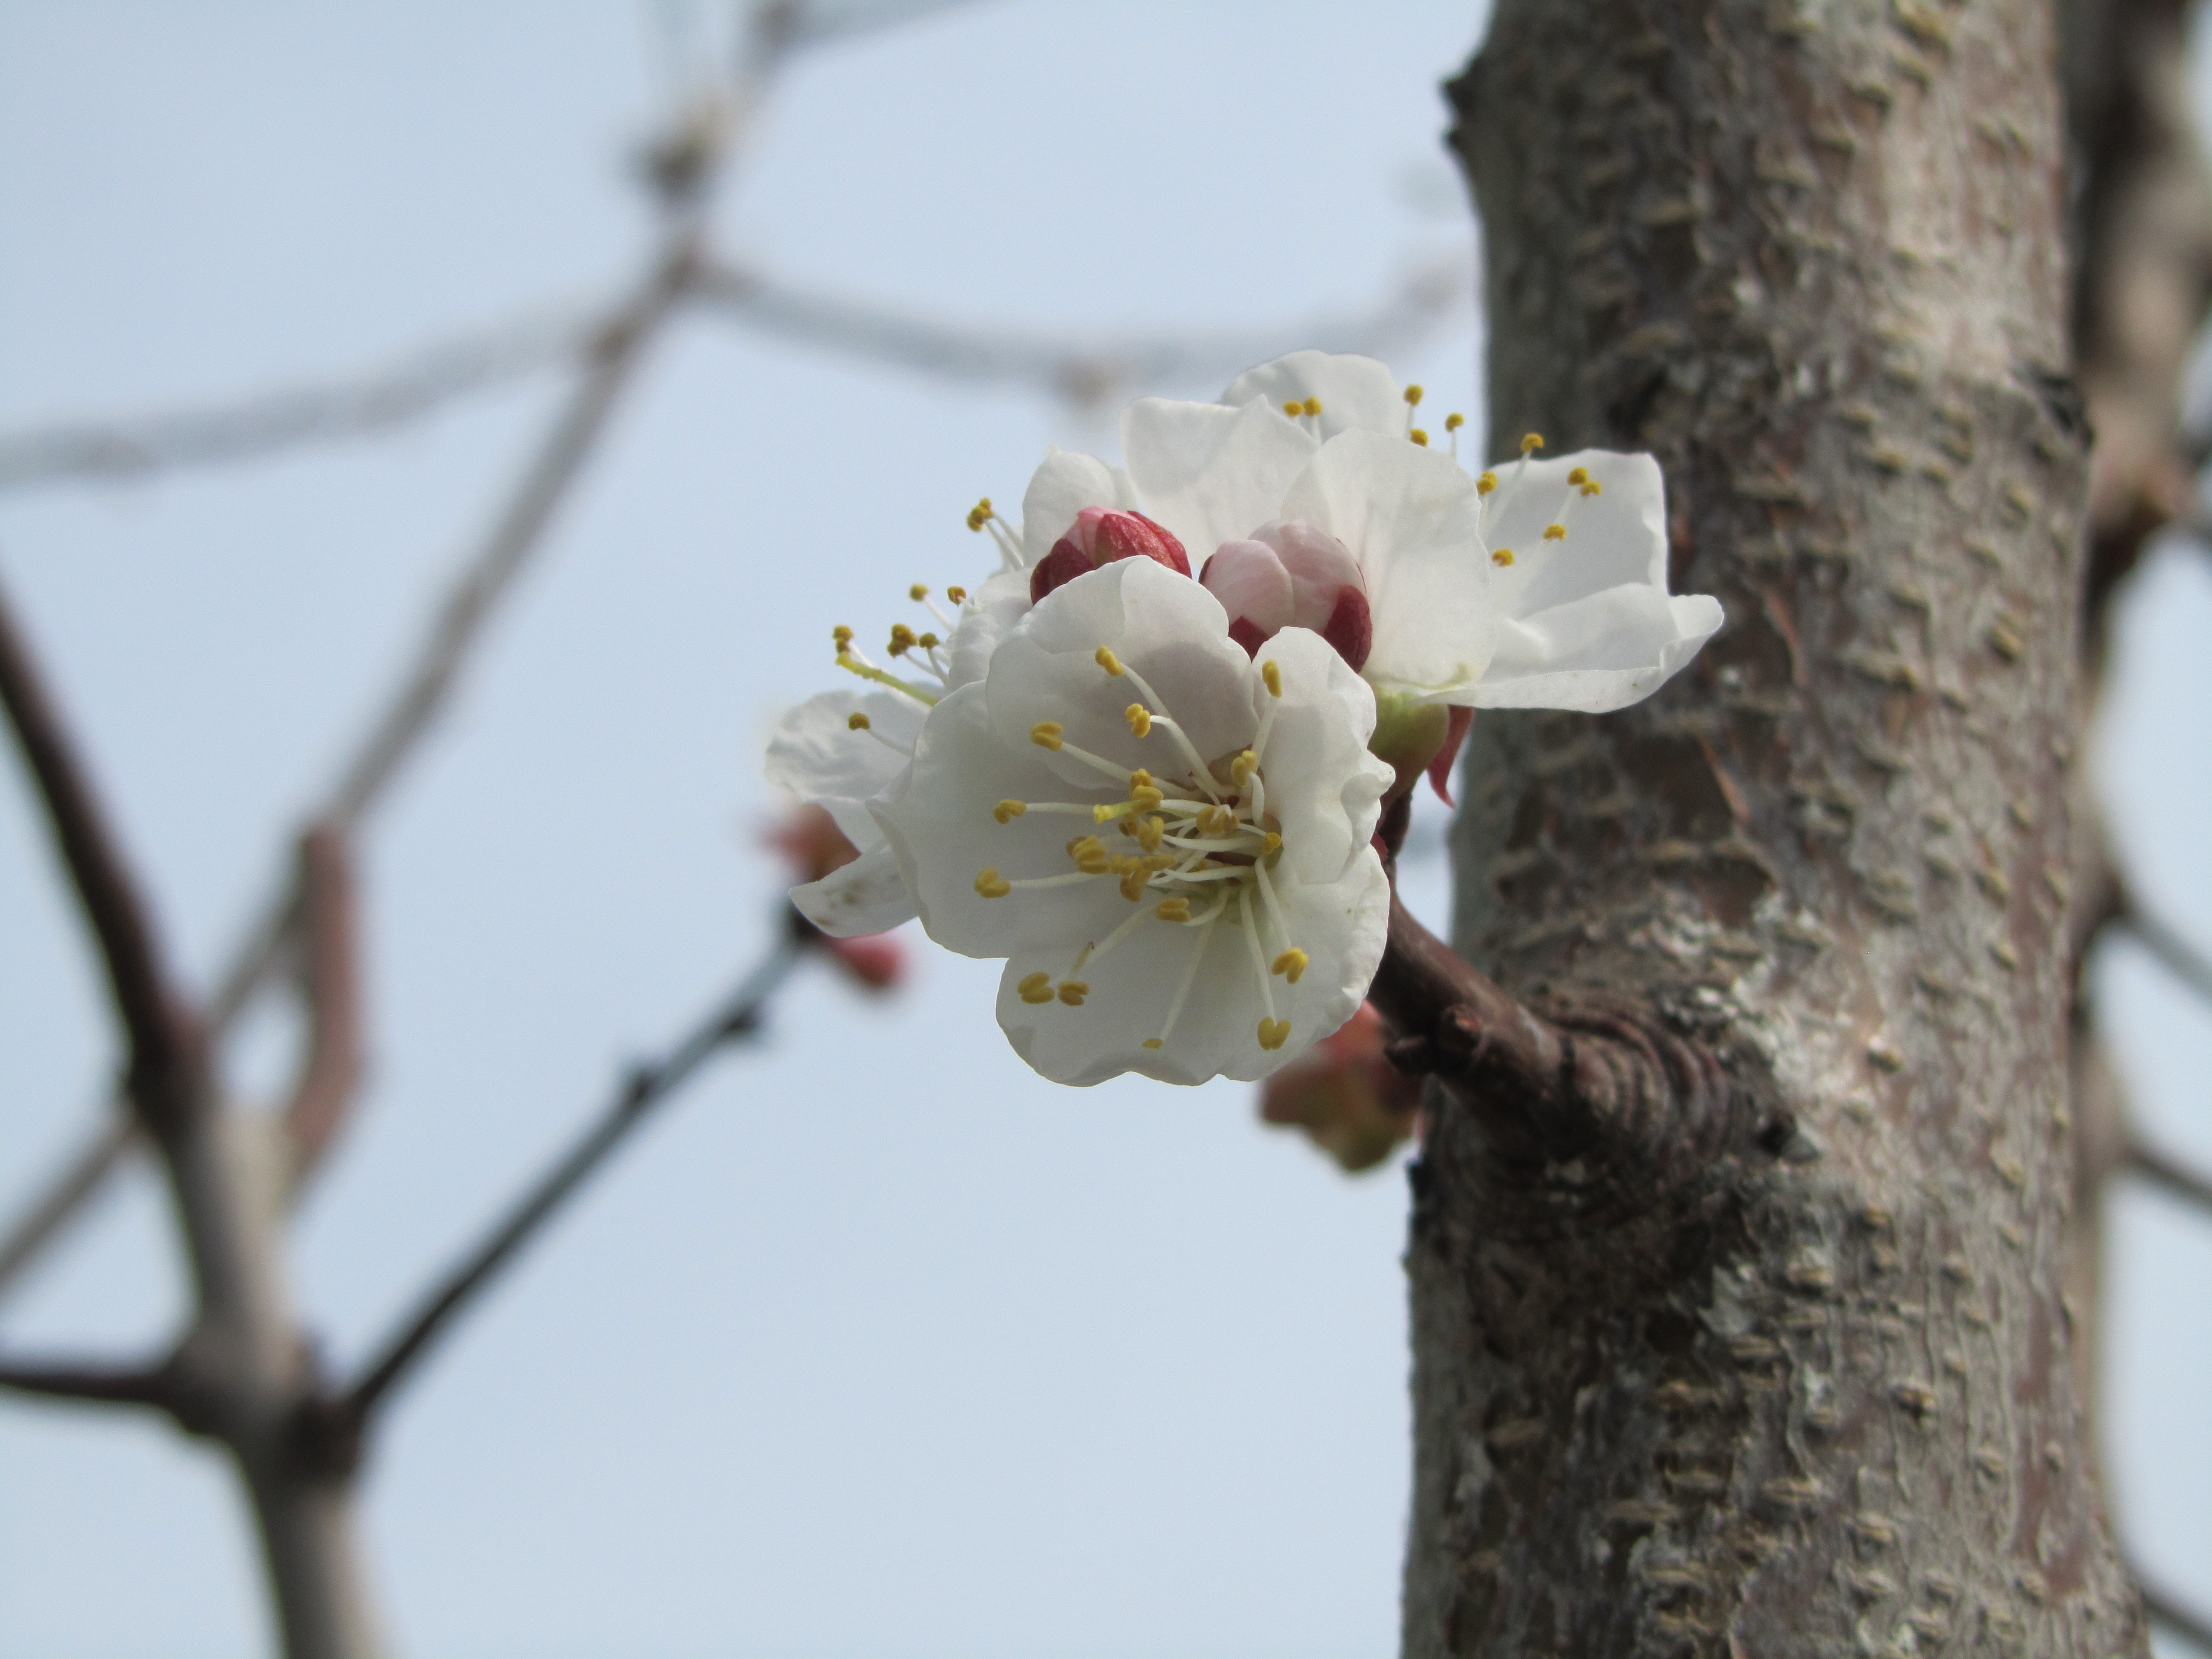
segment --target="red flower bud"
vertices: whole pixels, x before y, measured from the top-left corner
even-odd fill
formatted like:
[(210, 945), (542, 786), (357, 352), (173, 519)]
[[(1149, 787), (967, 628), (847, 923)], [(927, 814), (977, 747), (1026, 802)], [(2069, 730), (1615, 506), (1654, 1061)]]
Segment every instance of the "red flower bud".
[(1106, 563), (1133, 557), (1150, 558), (1185, 576), (1191, 574), (1187, 555), (1178, 538), (1141, 513), (1091, 507), (1082, 509), (1069, 530), (1031, 570), (1030, 595), (1033, 604), (1066, 582)]

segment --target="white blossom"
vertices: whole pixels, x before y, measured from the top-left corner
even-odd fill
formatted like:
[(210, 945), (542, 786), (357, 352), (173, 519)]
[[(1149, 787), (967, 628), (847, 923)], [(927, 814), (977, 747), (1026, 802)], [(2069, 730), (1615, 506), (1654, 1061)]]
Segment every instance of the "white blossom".
[(983, 678), (951, 690), (921, 722), (912, 769), (872, 807), (931, 938), (966, 956), (1006, 958), (998, 1002), (1000, 1022), (1018, 1054), (1048, 1079), (1088, 1085), (1129, 1070), (1175, 1083), (1263, 1076), (1352, 1017), (1373, 979), (1388, 931), (1389, 883), (1370, 841), (1390, 770), (1365, 751), (1374, 720), (1373, 693), (1317, 635), (1295, 627), (1275, 635), (1255, 660), (1228, 638), (1226, 612), (1200, 585), (1147, 558), (1126, 558), (1078, 577), (1041, 600), (999, 643)]

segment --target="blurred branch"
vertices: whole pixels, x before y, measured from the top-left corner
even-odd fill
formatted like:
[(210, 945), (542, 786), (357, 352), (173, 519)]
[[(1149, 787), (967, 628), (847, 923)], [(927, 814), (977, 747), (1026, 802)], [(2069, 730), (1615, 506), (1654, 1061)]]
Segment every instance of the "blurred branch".
[(357, 904), (348, 838), (343, 830), (319, 824), (303, 836), (301, 847), (299, 943), (302, 992), (310, 1015), (306, 1062), (283, 1115), (293, 1186), (296, 1187), (313, 1173), (333, 1143), (356, 1097), (365, 1066)]
[(1383, 356), (1428, 333), (1443, 316), (1463, 303), (1472, 281), (1464, 254), (1422, 264), (1370, 307), (1265, 326), (1094, 338), (1020, 331), (984, 324), (963, 325), (793, 284), (751, 267), (721, 260), (708, 265), (698, 281), (699, 297), (747, 326), (864, 359), (955, 380), (1028, 386), (1085, 407), (1139, 391), (1228, 378), (1249, 365), (1297, 344)]
[(2212, 1181), (2191, 1170), (2169, 1157), (2137, 1141), (2129, 1145), (2122, 1169), (2140, 1176), (2178, 1199), (2197, 1206), (2212, 1216)]
[(2137, 1574), (2136, 1582), (2147, 1611), (2154, 1622), (2166, 1626), (2207, 1656), (2212, 1656), (2212, 1623), (2166, 1592)]
[(182, 1403), (176, 1381), (168, 1367), (115, 1368), (81, 1363), (27, 1362), (0, 1359), (0, 1389), (27, 1395), (84, 1403), (139, 1405), (178, 1414)]
[(495, 389), (586, 350), (602, 324), (573, 311), (538, 316), (435, 343), (390, 367), (356, 377), (282, 388), (206, 407), (173, 410), (134, 418), (78, 421), (0, 434), (0, 489), (22, 489), (78, 480), (102, 482), (143, 477), (163, 470), (252, 459), (313, 443), (388, 432), (471, 393)]
[(57, 707), (51, 697), (4, 590), (0, 587), (0, 695), (106, 969), (112, 996), (130, 1046), (127, 1090), (142, 1121), (157, 1133), (173, 1132), (188, 1107), (187, 1091), (179, 1085), (196, 1068), (197, 1047), (189, 1015), (172, 996), (160, 964), (153, 924)]
[(735, 989), (660, 1060), (635, 1066), (609, 1107), (574, 1146), (540, 1176), (490, 1231), (461, 1257), (386, 1340), (353, 1387), (335, 1404), (324, 1430), (349, 1444), (357, 1441), (369, 1418), (451, 1324), (644, 1122), (653, 1106), (672, 1096), (713, 1054), (757, 1030), (765, 1006), (794, 967), (805, 944), (805, 933), (797, 926), (786, 930), (769, 954)]
[(2212, 963), (2191, 944), (2153, 915), (2130, 902), (2119, 917), (2121, 923), (2168, 972), (2196, 994), (2212, 1003)]
[[(314, 818), (337, 830), (352, 830), (375, 804), (441, 711), (474, 644), (526, 563), (575, 479), (641, 356), (696, 273), (702, 232), (696, 212), (685, 212), (671, 225), (637, 292), (592, 340), (586, 373), (561, 410), (483, 539), (465, 561), (410, 665)], [(118, 1163), (129, 1140), (104, 1123), (44, 1188), (0, 1244), (0, 1291), (51, 1239)], [(274, 968), (298, 908), (296, 880), (289, 877), (240, 940), (208, 1007), (208, 1028), (216, 1036), (227, 1030)]]

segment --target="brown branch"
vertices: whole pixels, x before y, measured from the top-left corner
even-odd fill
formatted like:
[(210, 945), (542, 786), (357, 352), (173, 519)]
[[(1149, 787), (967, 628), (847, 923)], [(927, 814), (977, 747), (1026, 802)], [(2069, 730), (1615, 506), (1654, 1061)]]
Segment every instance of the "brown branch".
[(2184, 1166), (2165, 1154), (2138, 1141), (2130, 1143), (2121, 1169), (2142, 1176), (2169, 1194), (2212, 1214), (2212, 1180)]
[[(1387, 950), (1369, 997), (1400, 1037), (1389, 1054), (1403, 1072), (1437, 1079), (1455, 1107), (1477, 1121), (1494, 1153), (1521, 1170), (1520, 1184), (1528, 1185), (1531, 1165), (1560, 1173), (1534, 1184), (1553, 1188), (1547, 1200), (1571, 1198), (1611, 1209), (1640, 1207), (1679, 1186), (1718, 1156), (1735, 1126), (1735, 1091), (1709, 1051), (1629, 1004), (1552, 999), (1540, 1006), (1522, 1002), (1466, 963), (1408, 913), (1393, 894)], [(1790, 1125), (1771, 1127), (1761, 1141), (1774, 1152), (1788, 1143)]]
[(26, 1395), (73, 1402), (140, 1406), (180, 1416), (191, 1415), (179, 1378), (169, 1365), (120, 1369), (87, 1363), (33, 1362), (0, 1358), (0, 1389)]
[(301, 838), (299, 931), (301, 991), (310, 1017), (306, 1060), (283, 1117), (295, 1186), (312, 1174), (334, 1141), (357, 1094), (365, 1066), (358, 918), (348, 836), (334, 825), (318, 825)]
[(2162, 1588), (2136, 1574), (2136, 1583), (2146, 1609), (2154, 1622), (2166, 1626), (2208, 1656), (2212, 1656), (2212, 1620), (2191, 1608)]
[(659, 1060), (635, 1067), (608, 1107), (572, 1147), (539, 1176), (484, 1236), (453, 1264), (388, 1337), (349, 1390), (319, 1407), (303, 1427), (313, 1456), (344, 1468), (352, 1462), (372, 1416), (448, 1329), (646, 1120), (653, 1107), (674, 1095), (714, 1052), (757, 1031), (766, 1004), (800, 957), (806, 939), (804, 924), (794, 924), (732, 993)]
[(2167, 972), (2199, 997), (2212, 1003), (2212, 960), (2154, 915), (2130, 902), (2118, 919)]
[(189, 1079), (198, 1061), (193, 1020), (181, 1000), (171, 993), (162, 969), (154, 925), (121, 850), (3, 589), (0, 589), (0, 695), (105, 965), (113, 1001), (131, 1048), (125, 1085), (142, 1121), (157, 1134), (174, 1131), (194, 1099)]

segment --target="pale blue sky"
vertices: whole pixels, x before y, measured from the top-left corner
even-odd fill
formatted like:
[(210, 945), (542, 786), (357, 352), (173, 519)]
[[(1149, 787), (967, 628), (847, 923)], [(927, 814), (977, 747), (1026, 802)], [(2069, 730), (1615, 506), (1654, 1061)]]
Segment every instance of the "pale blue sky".
[[(793, 988), (766, 1049), (719, 1068), (646, 1137), (423, 1376), (393, 1420), (368, 1494), (374, 1577), (406, 1655), (1194, 1659), (1390, 1653), (1407, 1476), (1400, 1176), (1346, 1182), (1296, 1143), (1257, 1129), (1244, 1088), (1054, 1090), (1015, 1061), (989, 1019), (992, 967), (932, 953), (897, 1006), (867, 1009), (818, 973)], [(1043, 443), (1109, 441), (1041, 398), (938, 386), (697, 318), (672, 333), (436, 741), (365, 845), (375, 1073), (352, 1140), (296, 1229), (298, 1288), (341, 1358), (358, 1354), (416, 1283), (593, 1106), (620, 1061), (675, 1032), (761, 945), (777, 878), (752, 842), (769, 807), (755, 757), (776, 709), (829, 683), (828, 626), (887, 621), (908, 581), (972, 579), (984, 556), (958, 520), (977, 494), (1016, 498)], [(626, 283), (649, 229), (623, 161), (659, 104), (650, 10), (636, 4), (46, 3), (0, 3), (0, 424), (185, 400), (376, 362), (459, 326)], [(1251, 321), (1358, 304), (1412, 262), (1464, 243), (1434, 89), (1474, 41), (1474, 5), (1000, 2), (820, 48), (789, 75), (718, 218), (730, 243), (838, 289), (960, 316), (1073, 327)], [(541, 380), (379, 441), (125, 487), (0, 495), (0, 566), (32, 616), (186, 965), (206, 975), (550, 404)], [(264, 1645), (258, 1583), (228, 1483), (204, 1453), (148, 1425), (0, 1404), (0, 1653), (25, 1659), (216, 1659)], [(2172, 1574), (2212, 1556), (2212, 1439), (2192, 1385), (2212, 1368), (2212, 1233), (2143, 1199), (2122, 1206), (2116, 1382), (2123, 1510)], [(21, 1191), (82, 1132), (112, 1060), (94, 974), (15, 769), (0, 768), (0, 1204)], [(2105, 765), (2131, 861), (2179, 924), (2212, 941), (2200, 826), (2212, 817), (2205, 563), (2156, 560), (2133, 603)], [(8, 1308), (10, 1341), (150, 1346), (179, 1306), (155, 1193), (131, 1181)], [(2148, 1114), (2177, 1149), (2212, 1164), (2212, 1020), (2119, 952), (2104, 978)], [(1477, 329), (1462, 313), (1399, 368), (1472, 413)], [(241, 1045), (241, 1085), (267, 1087), (275, 1026)]]

